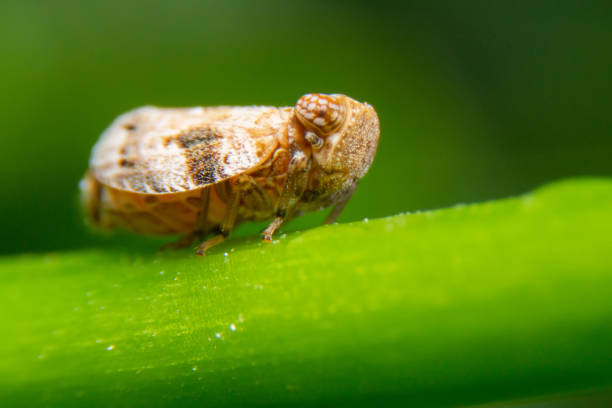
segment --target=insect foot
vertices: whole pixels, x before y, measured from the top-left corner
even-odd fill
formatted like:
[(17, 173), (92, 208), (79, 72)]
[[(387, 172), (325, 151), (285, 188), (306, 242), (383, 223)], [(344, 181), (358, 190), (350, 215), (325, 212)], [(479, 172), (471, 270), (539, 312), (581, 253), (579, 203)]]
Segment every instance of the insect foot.
[(281, 216), (277, 216), (274, 220), (266, 229), (262, 234), (262, 241), (265, 242), (270, 242), (273, 240), (273, 236), (274, 234), (280, 227), (284, 222), (284, 218)]
[(205, 256), (207, 250), (223, 242), (225, 239), (224, 235), (220, 234), (209, 239), (203, 243), (197, 248), (196, 253), (197, 255), (201, 256)]

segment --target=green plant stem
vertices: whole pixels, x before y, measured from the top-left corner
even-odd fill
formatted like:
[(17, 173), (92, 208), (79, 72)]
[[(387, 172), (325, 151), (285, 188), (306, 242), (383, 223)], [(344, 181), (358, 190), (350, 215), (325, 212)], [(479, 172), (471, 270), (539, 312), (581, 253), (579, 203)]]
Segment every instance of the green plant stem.
[(288, 234), (272, 244), (260, 243), (257, 238), (230, 240), (200, 259), (189, 251), (165, 253), (137, 250), (91, 250), (0, 258), (0, 405), (155, 406), (176, 403), (207, 406), (219, 404), (289, 404), (370, 405), (375, 402), (410, 402), (419, 405), (460, 405), (612, 385), (612, 181), (592, 179), (561, 182), (517, 198), (319, 228)]

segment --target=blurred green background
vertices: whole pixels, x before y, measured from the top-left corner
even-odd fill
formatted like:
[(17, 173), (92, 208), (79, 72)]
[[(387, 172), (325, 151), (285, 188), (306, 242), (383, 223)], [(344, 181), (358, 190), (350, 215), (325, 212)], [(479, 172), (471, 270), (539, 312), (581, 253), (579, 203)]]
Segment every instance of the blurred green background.
[[(0, 118), (2, 129), (0, 152), (0, 191), (1, 253), (34, 252), (135, 242), (137, 238), (121, 235), (118, 240), (92, 236), (83, 225), (78, 210), (77, 183), (87, 166), (90, 149), (106, 126), (121, 112), (146, 104), (168, 106), (265, 104), (282, 106), (293, 105), (299, 96), (308, 92), (340, 92), (374, 105), (381, 120), (381, 140), (376, 161), (340, 220), (347, 221), (519, 194), (550, 180), (576, 175), (612, 175), (612, 144), (610, 107), (612, 52), (612, 8), (607, 1), (576, 2), (554, 1), (524, 2), (456, 1), (413, 2), (319, 1), (108, 1), (102, 2), (62, 1), (4, 1), (0, 7)], [(319, 223), (324, 215), (315, 214), (295, 222), (289, 228), (300, 228)], [(258, 225), (243, 228), (242, 234), (262, 228)]]

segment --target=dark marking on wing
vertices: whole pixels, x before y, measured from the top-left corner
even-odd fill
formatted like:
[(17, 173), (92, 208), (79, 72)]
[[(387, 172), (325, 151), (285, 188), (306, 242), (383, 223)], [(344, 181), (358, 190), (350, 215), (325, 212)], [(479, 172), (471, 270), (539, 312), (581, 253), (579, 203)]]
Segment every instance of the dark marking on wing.
[(222, 138), (209, 128), (196, 128), (184, 132), (168, 142), (175, 142), (181, 147), (185, 149), (185, 155), (187, 162), (187, 166), (194, 183), (199, 186), (212, 184), (225, 177), (223, 170), (223, 164), (219, 155), (219, 150)]
[(203, 146), (202, 148), (190, 149), (186, 151), (187, 165), (193, 180), (196, 185), (203, 185), (212, 184), (222, 178), (218, 170), (219, 159), (218, 152), (210, 146)]
[(122, 167), (131, 168), (135, 167), (136, 163), (132, 160), (126, 159), (127, 158), (122, 158), (121, 160), (120, 158), (119, 165)]
[(176, 138), (177, 143), (182, 147), (188, 149), (195, 147), (197, 147), (211, 143), (214, 143), (220, 137), (214, 133), (211, 129), (207, 128), (195, 128), (181, 134)]

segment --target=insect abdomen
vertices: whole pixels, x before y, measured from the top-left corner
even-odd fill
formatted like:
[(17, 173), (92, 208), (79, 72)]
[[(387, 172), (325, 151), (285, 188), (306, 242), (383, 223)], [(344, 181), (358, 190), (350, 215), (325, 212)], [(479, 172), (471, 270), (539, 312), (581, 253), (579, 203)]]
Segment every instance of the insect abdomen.
[[(188, 233), (200, 229), (205, 233), (222, 223), (227, 209), (227, 203), (231, 189), (240, 189), (242, 194), (238, 222), (249, 220), (263, 220), (273, 216), (281, 189), (276, 182), (261, 183), (261, 179), (257, 180), (250, 178), (255, 184), (246, 185), (236, 179), (231, 184), (229, 181), (186, 192), (165, 194), (142, 194), (117, 189), (101, 184), (93, 176), (87, 175), (81, 183), (83, 208), (94, 226), (104, 229), (122, 228), (136, 233), (148, 235), (168, 235)], [(204, 207), (207, 212), (205, 219), (200, 221), (200, 213)], [(202, 199), (208, 200), (205, 204)]]

